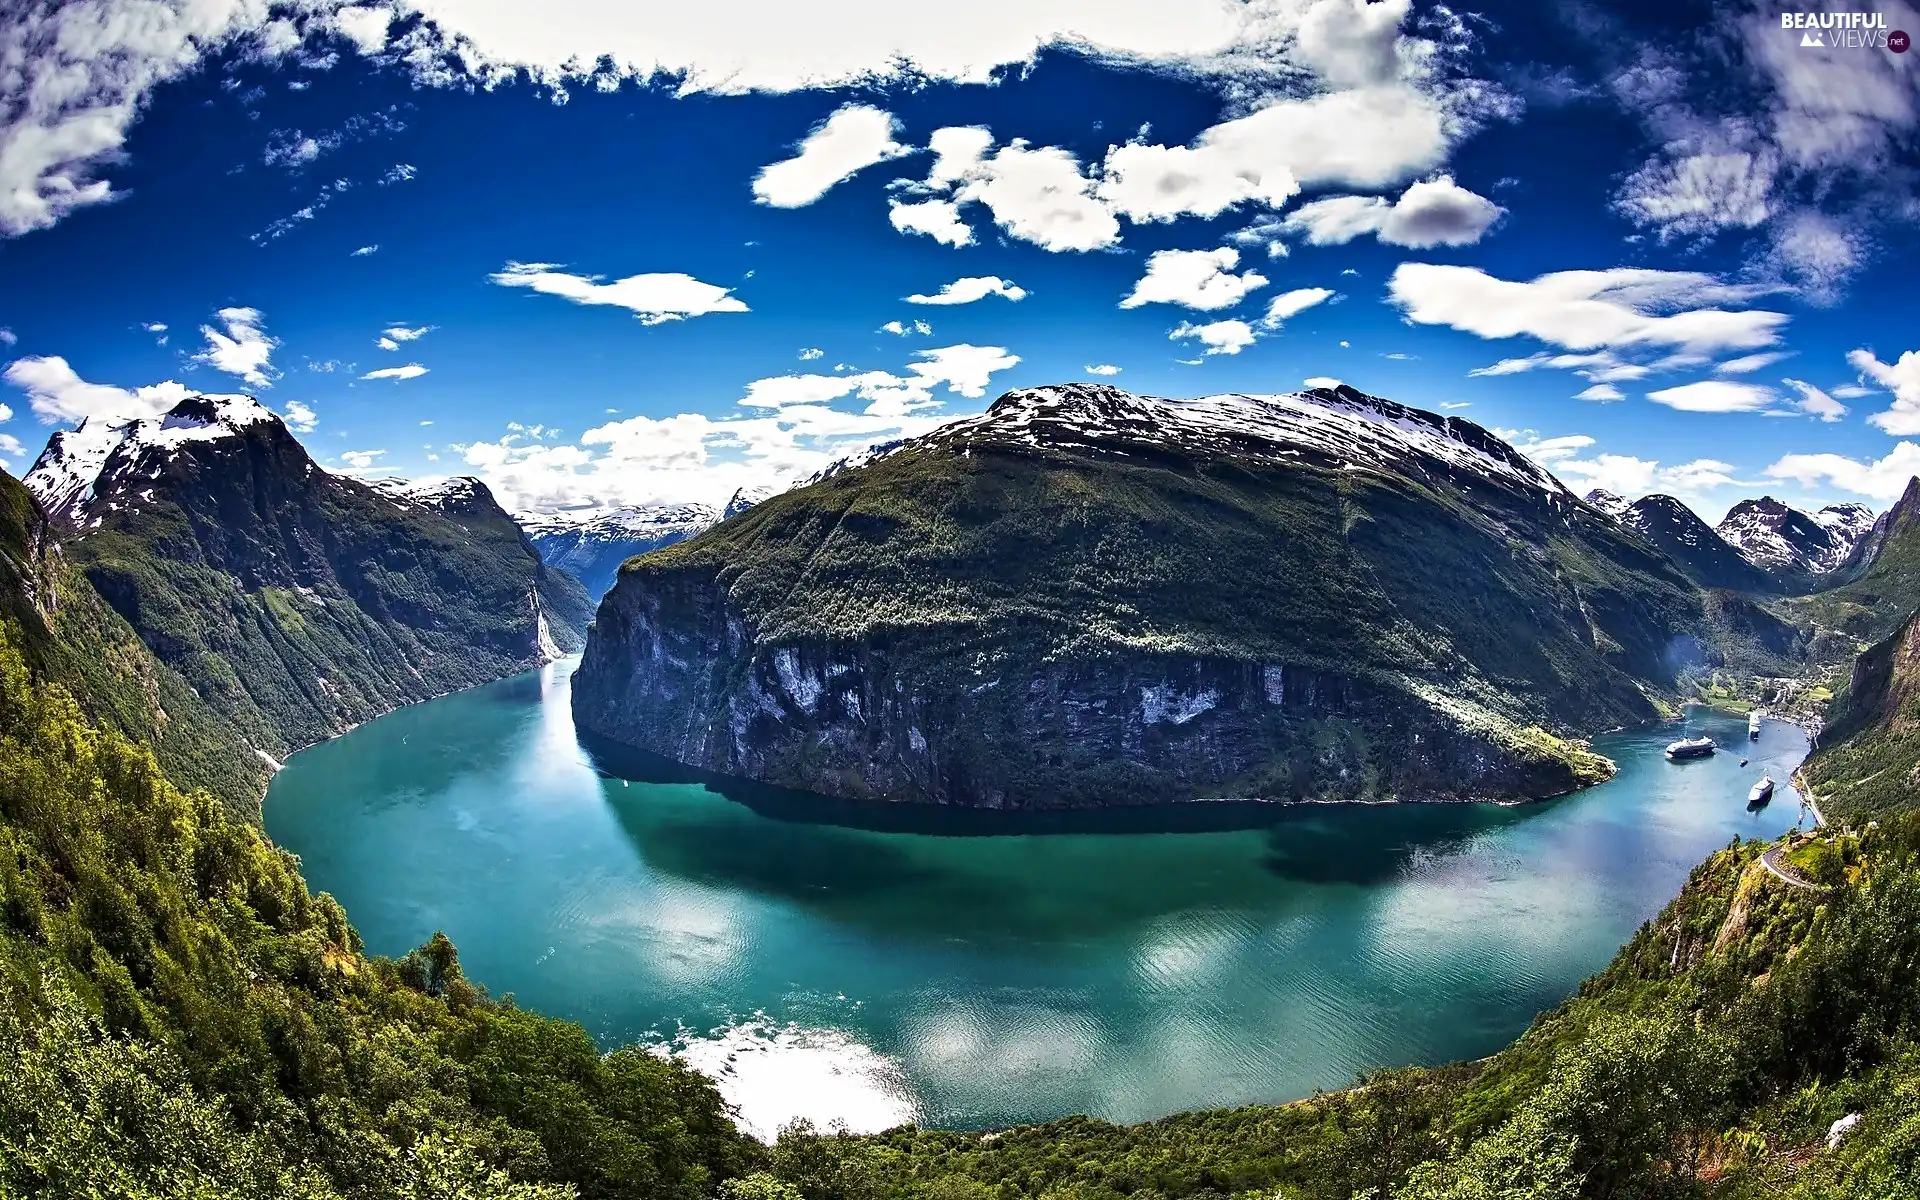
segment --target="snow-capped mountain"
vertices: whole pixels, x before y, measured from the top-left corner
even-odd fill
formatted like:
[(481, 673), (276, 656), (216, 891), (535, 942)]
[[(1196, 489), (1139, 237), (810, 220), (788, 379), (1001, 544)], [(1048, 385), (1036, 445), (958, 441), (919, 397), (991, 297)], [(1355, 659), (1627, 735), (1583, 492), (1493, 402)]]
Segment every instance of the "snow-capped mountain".
[(1617, 519), (1621, 519), (1631, 506), (1631, 503), (1619, 495), (1603, 489), (1593, 489), (1584, 498), (1588, 504)]
[(1588, 503), (1610, 515), (1673, 559), (1690, 579), (1702, 587), (1752, 591), (1770, 590), (1774, 581), (1771, 576), (1748, 561), (1685, 504), (1673, 496), (1654, 494), (1630, 503), (1613, 493), (1597, 490), (1585, 497)]
[(815, 476), (815, 480), (882, 458), (906, 446), (1000, 441), (1030, 446), (1072, 444), (1165, 451), (1200, 457), (1238, 457), (1280, 465), (1311, 465), (1422, 476), (1444, 475), (1457, 484), (1486, 483), (1533, 493), (1554, 503), (1572, 504), (1575, 498), (1558, 479), (1481, 426), (1464, 419), (1419, 410), (1345, 386), (1274, 395), (1227, 394), (1184, 399), (1143, 396), (1100, 384), (1064, 384), (1016, 390), (999, 397), (982, 416), (955, 421), (919, 438), (874, 447)]
[(788, 489), (769, 485), (738, 487), (723, 508), (722, 519), (731, 518)]
[(1813, 514), (1802, 512), (1770, 496), (1734, 504), (1715, 530), (1749, 562), (1778, 579), (1789, 581), (1827, 574), (1845, 562), (1855, 545), (1872, 529), (1873, 513), (1860, 504), (1830, 505)]
[(472, 475), (418, 480), (392, 477), (369, 480), (368, 485), (381, 494), (404, 506), (443, 511), (470, 506), (484, 493), (491, 497), (482, 481)]
[(544, 565), (484, 484), (474, 479), (368, 482), (323, 470), (281, 420), (249, 396), (189, 396), (158, 417), (85, 424), (55, 435), (24, 480), (62, 538), (67, 556), (161, 661), (179, 671), (213, 712), (234, 723), (252, 746), (273, 757), (406, 703), (525, 669), (576, 647), (592, 608), (579, 583)]
[(79, 527), (99, 524), (95, 503), (104, 503), (110, 510), (139, 500), (143, 482), (157, 478), (183, 446), (243, 436), (255, 426), (280, 426), (280, 418), (247, 395), (203, 395), (188, 397), (159, 417), (114, 421), (87, 419), (76, 430), (55, 432), (23, 481), (48, 515)]
[(711, 505), (696, 503), (652, 503), (618, 508), (555, 513), (522, 513), (516, 517), (544, 561), (576, 577), (595, 598), (612, 586), (622, 563), (631, 557), (685, 540), (721, 521), (722, 513)]

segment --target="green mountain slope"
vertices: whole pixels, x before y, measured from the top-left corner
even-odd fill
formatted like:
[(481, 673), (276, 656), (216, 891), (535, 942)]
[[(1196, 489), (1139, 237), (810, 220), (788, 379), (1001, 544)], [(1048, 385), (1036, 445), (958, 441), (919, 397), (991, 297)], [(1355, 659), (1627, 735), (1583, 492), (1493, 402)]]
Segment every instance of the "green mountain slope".
[(1543, 796), (1588, 783), (1609, 769), (1564, 737), (1648, 718), (1709, 635), (1702, 596), (1674, 565), (1479, 427), (1342, 390), (1291, 397), (1163, 401), (1090, 385), (1008, 393), (982, 418), (957, 424), (761, 505), (687, 542), (631, 561), (602, 605), (573, 692), (580, 727), (700, 767), (833, 794), (1003, 807), (1136, 803), (1218, 796), (1355, 799)]
[(1920, 479), (1913, 479), (1899, 501), (1880, 516), (1844, 564), (1829, 576), (1822, 591), (1786, 602), (1783, 611), (1797, 620), (1840, 632), (1861, 642), (1879, 641), (1902, 626), (1920, 603)]
[[(502, 1200), (620, 1197), (702, 1200), (759, 1155), (734, 1129), (712, 1084), (672, 1062), (636, 1049), (604, 1055), (582, 1029), (497, 1003), (462, 976), (454, 949), (440, 936), (399, 962), (370, 959), (335, 901), (308, 893), (294, 861), (203, 791), (184, 793), (167, 780), (147, 747), (91, 717), (78, 699), (95, 688), (74, 666), (105, 658), (155, 678), (161, 673), (122, 624), (31, 624), (17, 614), (48, 592), (20, 592), (18, 522), (0, 525), (9, 575), (0, 585), (8, 613), (0, 622), (0, 1062), (0, 1196), (48, 1198), (464, 1198)], [(63, 605), (86, 605), (86, 580), (70, 576), (62, 588)], [(19, 516), (17, 485), (0, 488), (5, 517)]]
[(1920, 809), (1920, 617), (1913, 617), (1891, 635), (1867, 649), (1856, 659), (1848, 685), (1835, 697), (1820, 748), (1805, 765), (1802, 772), (1812, 784), (1829, 819), (1844, 819), (1869, 813)]
[(57, 434), (25, 481), (51, 515), (69, 558), (155, 654), (252, 748), (275, 759), (396, 706), (505, 675), (576, 647), (590, 605), (576, 581), (543, 566), (519, 529), (478, 482), (456, 480), (434, 492), (383, 490), (321, 470), (276, 417), (246, 397), (192, 397), (158, 420)]
[(17, 628), (20, 654), (37, 674), (64, 681), (92, 719), (150, 747), (170, 777), (187, 786), (207, 788), (238, 814), (254, 814), (269, 769), (229, 724), (215, 716), (176, 672), (155, 660), (123, 618), (104, 602), (68, 557), (26, 487), (0, 471), (0, 617)]

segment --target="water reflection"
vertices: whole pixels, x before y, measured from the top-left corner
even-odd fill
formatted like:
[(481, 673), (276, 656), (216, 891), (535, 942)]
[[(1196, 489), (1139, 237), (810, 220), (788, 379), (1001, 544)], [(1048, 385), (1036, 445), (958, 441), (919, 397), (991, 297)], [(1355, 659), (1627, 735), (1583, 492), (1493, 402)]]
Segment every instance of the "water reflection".
[[(1749, 750), (1742, 723), (1711, 715), (1600, 740), (1623, 769), (1611, 784), (1543, 805), (1359, 808), (1205, 805), (1073, 814), (989, 813), (833, 801), (718, 779), (575, 737), (563, 665), (540, 673), (407, 709), (297, 756), (274, 782), (265, 811), (271, 834), (303, 857), (310, 882), (341, 897), (376, 952), (399, 954), (444, 927), (474, 977), (534, 1008), (579, 1019), (604, 1043), (657, 1039), (712, 1071), (763, 1132), (798, 1114), (874, 1129), (903, 1117), (943, 1126), (999, 1125), (1078, 1112), (1135, 1120), (1190, 1107), (1291, 1098), (1378, 1066), (1489, 1053), (1570, 991), (1667, 899), (1699, 856), (1735, 836), (1771, 836), (1792, 824), (1797, 795), (1750, 814), (1745, 792), (1762, 771), (1785, 780), (1805, 744), (1792, 727), (1771, 725)], [(1664, 742), (1699, 731), (1742, 742), (1750, 767), (1728, 754), (1677, 770), (1658, 757)]]

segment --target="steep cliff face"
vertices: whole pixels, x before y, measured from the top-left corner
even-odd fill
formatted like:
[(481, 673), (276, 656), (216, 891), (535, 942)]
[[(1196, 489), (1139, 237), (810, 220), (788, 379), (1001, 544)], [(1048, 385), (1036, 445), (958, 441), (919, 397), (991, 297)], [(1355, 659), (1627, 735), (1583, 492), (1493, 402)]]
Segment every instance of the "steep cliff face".
[(1819, 748), (1803, 767), (1831, 821), (1862, 814), (1909, 810), (1920, 807), (1920, 616), (1914, 616), (1885, 639), (1868, 648), (1855, 660), (1848, 684), (1835, 701)]
[(427, 488), (375, 487), (321, 470), (276, 416), (245, 396), (190, 397), (159, 418), (56, 434), (27, 479), (75, 565), (152, 651), (261, 754), (274, 758), (399, 705), (499, 677), (577, 647), (589, 604), (578, 584), (544, 566), (520, 530), (478, 480), (457, 480)]
[(1278, 799), (1513, 799), (1559, 793), (1604, 776), (1609, 767), (1564, 736), (1651, 717), (1654, 693), (1704, 654), (1702, 597), (1672, 564), (1480, 427), (1341, 389), (1288, 396), (1156, 400), (1097, 386), (1010, 392), (980, 418), (956, 423), (766, 502), (697, 538), (630, 562), (600, 608), (572, 694), (582, 729), (707, 769), (836, 795), (1002, 807), (1075, 806), (1234, 797)]

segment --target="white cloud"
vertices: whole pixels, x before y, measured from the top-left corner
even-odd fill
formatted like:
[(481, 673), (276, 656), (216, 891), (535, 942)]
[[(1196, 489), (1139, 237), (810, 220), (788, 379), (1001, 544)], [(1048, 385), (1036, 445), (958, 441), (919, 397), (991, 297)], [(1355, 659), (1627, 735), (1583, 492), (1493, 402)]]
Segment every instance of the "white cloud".
[(1715, 371), (1722, 374), (1748, 374), (1765, 368), (1788, 357), (1785, 352), (1764, 352), (1743, 356), (1716, 364)]
[(1010, 235), (1053, 251), (1084, 251), (1109, 247), (1119, 241), (1119, 222), (1094, 193), (1094, 182), (1082, 173), (1078, 158), (1060, 147), (1033, 148), (1022, 138), (996, 149), (991, 131), (976, 127), (947, 127), (934, 131), (928, 144), (936, 156), (927, 178), (916, 187), (920, 193), (941, 193), (950, 203), (950, 211), (929, 209), (922, 224), (903, 225), (902, 205), (892, 211), (895, 227), (933, 234), (937, 228), (948, 232), (940, 239), (958, 245), (966, 241), (951, 241), (961, 205), (978, 203), (988, 208), (997, 224)]
[(380, 248), (378, 244), (368, 244), (360, 247), (351, 252), (351, 256), (360, 257), (369, 256), (377, 252)]
[(1283, 232), (1304, 234), (1307, 242), (1314, 245), (1342, 244), (1370, 232), (1387, 244), (1424, 249), (1441, 245), (1458, 246), (1477, 243), (1505, 211), (1487, 199), (1454, 183), (1451, 177), (1446, 175), (1412, 184), (1392, 204), (1380, 197), (1332, 196), (1307, 203), (1283, 218), (1280, 227)]
[(877, 331), (891, 334), (897, 336), (906, 336), (917, 333), (924, 336), (931, 335), (933, 331), (931, 325), (923, 320), (916, 320), (908, 324), (896, 319), (884, 323)]
[(0, 345), (12, 346), (18, 343), (18, 337), (9, 327), (0, 327)]
[(169, 327), (165, 323), (157, 322), (143, 323), (142, 327), (145, 331), (153, 333), (165, 333)]
[[(875, 371), (849, 375), (787, 375), (751, 382), (742, 401), (746, 416), (722, 417), (685, 413), (661, 418), (635, 417), (590, 429), (574, 445), (536, 439), (511, 428), (501, 439), (455, 447), (509, 508), (544, 510), (618, 505), (652, 499), (723, 501), (738, 486), (788, 483), (872, 443), (922, 434), (950, 419), (939, 392), (973, 399), (984, 394), (994, 374), (1018, 364), (1019, 358), (1000, 347), (959, 344), (920, 351), (902, 372)], [(834, 406), (850, 399), (853, 409)]]
[(1262, 324), (1269, 328), (1278, 328), (1289, 318), (1332, 297), (1334, 293), (1326, 288), (1305, 288), (1292, 290), (1274, 297), (1268, 306)]
[[(1331, 184), (1364, 187), (1388, 185), (1441, 164), (1448, 145), (1447, 116), (1429, 94), (1401, 83), (1366, 85), (1304, 98), (1280, 99), (1248, 115), (1209, 127), (1189, 147), (1131, 143), (1108, 150), (1098, 194), (1117, 212), (1136, 222), (1169, 220), (1186, 215), (1211, 217), (1247, 201), (1277, 208), (1303, 187)], [(1322, 9), (1349, 8), (1341, 3), (1315, 5)]]
[(1717, 148), (1652, 160), (1628, 178), (1617, 201), (1622, 211), (1640, 224), (1658, 227), (1663, 238), (1713, 232), (1723, 228), (1751, 228), (1765, 222), (1771, 211), (1770, 197), (1778, 168), (1777, 156), (1768, 150)]
[(1526, 281), (1504, 281), (1474, 267), (1405, 263), (1396, 268), (1389, 283), (1390, 297), (1413, 323), (1444, 325), (1485, 338), (1528, 336), (1571, 350), (1658, 348), (1704, 358), (1726, 351), (1753, 350), (1776, 344), (1788, 316), (1779, 312), (1718, 307), (1752, 300), (1760, 288), (1724, 284), (1708, 275), (1634, 268), (1557, 272)]
[(1575, 394), (1574, 398), (1592, 402), (1609, 403), (1625, 399), (1624, 393), (1618, 388), (1610, 383), (1596, 383)]
[(1920, 434), (1920, 351), (1906, 351), (1893, 365), (1881, 362), (1872, 351), (1863, 348), (1850, 351), (1847, 356), (1848, 362), (1865, 377), (1870, 379), (1894, 393), (1894, 403), (1886, 410), (1868, 417), (1869, 422), (1888, 433), (1897, 436)]
[(1247, 322), (1239, 320), (1225, 320), (1201, 325), (1184, 322), (1169, 333), (1169, 339), (1193, 339), (1205, 346), (1205, 355), (1234, 355), (1257, 340), (1257, 333)]
[(292, 400), (287, 402), (282, 415), (289, 429), (298, 433), (311, 432), (318, 424), (317, 414), (311, 407), (299, 400)]
[(396, 325), (383, 330), (382, 336), (375, 343), (381, 350), (394, 351), (400, 348), (401, 343), (417, 340), (433, 330), (434, 326), (426, 326), (411, 328)]
[(10, 363), (3, 374), (6, 381), (27, 394), (32, 411), (46, 424), (75, 424), (90, 418), (113, 421), (160, 416), (193, 392), (174, 380), (131, 390), (82, 380), (62, 356), (27, 356)]
[[(1713, 20), (1694, 40), (1641, 48), (1639, 61), (1613, 81), (1616, 94), (1663, 145), (1644, 167), (1628, 176), (1616, 201), (1624, 214), (1670, 239), (1764, 230), (1764, 250), (1755, 265), (1797, 281), (1817, 303), (1834, 299), (1842, 282), (1865, 263), (1870, 245), (1893, 240), (1875, 235), (1876, 226), (1913, 220), (1911, 150), (1920, 126), (1920, 106), (1908, 58), (1877, 47), (1834, 44), (1840, 32), (1826, 32), (1820, 51), (1801, 48), (1801, 32), (1780, 27), (1777, 5), (1754, 3), (1718, 6)], [(1884, 0), (1871, 6), (1885, 21), (1884, 29), (1915, 28), (1920, 15), (1908, 0)], [(1615, 31), (1596, 27), (1595, 36), (1610, 37)]]
[(1342, 381), (1334, 377), (1317, 376), (1306, 378), (1303, 382), (1303, 386), (1310, 389), (1334, 390), (1342, 386)]
[(260, 311), (249, 307), (231, 307), (218, 310), (215, 317), (225, 326), (224, 331), (205, 324), (200, 327), (207, 344), (203, 351), (193, 356), (192, 360), (240, 378), (257, 388), (269, 387), (278, 374), (271, 369), (270, 356), (280, 342), (265, 333)]
[(429, 369), (417, 363), (410, 363), (405, 365), (378, 369), (359, 376), (363, 380), (382, 380), (386, 379), (403, 380), (413, 379), (428, 373)]
[(1122, 368), (1112, 364), (1090, 364), (1083, 367), (1087, 374), (1099, 376), (1112, 376), (1121, 373)]
[(1827, 423), (1837, 422), (1850, 410), (1825, 391), (1809, 383), (1788, 377), (1783, 382), (1801, 394), (1796, 406), (1801, 412)]
[(342, 473), (351, 475), (373, 473), (385, 469), (377, 464), (377, 460), (387, 454), (383, 448), (373, 450), (353, 450), (341, 452), (337, 459), (343, 464)]
[(1650, 494), (1673, 494), (1698, 510), (1712, 511), (1714, 493), (1731, 486), (1748, 486), (1734, 476), (1735, 468), (1726, 462), (1704, 458), (1667, 466), (1656, 460), (1610, 453), (1591, 453), (1597, 442), (1591, 435), (1575, 434), (1542, 438), (1529, 431), (1499, 430), (1493, 431), (1580, 494), (1599, 488), (1633, 499)]
[(5, 139), (0, 142), (0, 234), (17, 235), (52, 225), (74, 209), (114, 198), (110, 183), (95, 176), (99, 166), (115, 161), (148, 90), (193, 68), (206, 53), (261, 16), (261, 7), (243, 0), (177, 0), (136, 5), (120, 0), (99, 0), (93, 3), (9, 4), (0, 13), (0, 42), (7, 67), (0, 71), (0, 114), (4, 114)]
[[(908, 13), (875, 0), (816, 5), (702, 6), (476, 3), (471, 0), (414, 0), (418, 9), (439, 23), (463, 56), (482, 70), (524, 65), (547, 79), (586, 73), (599, 56), (608, 55), (622, 74), (666, 74), (686, 92), (740, 93), (865, 84), (895, 74), (987, 84), (999, 66), (1030, 61), (1041, 48), (1061, 42), (1157, 62), (1203, 61), (1251, 41), (1247, 12), (1232, 0), (1200, 0), (1174, 5), (1154, 0), (989, 0), (958, 7), (932, 7)], [(436, 53), (447, 44), (436, 37), (420, 47)]]
[(836, 184), (869, 166), (911, 152), (893, 138), (899, 122), (889, 113), (867, 105), (849, 104), (836, 111), (801, 140), (794, 157), (763, 167), (752, 183), (757, 202), (775, 207), (789, 208), (810, 205)]
[(1901, 440), (1880, 460), (1862, 461), (1831, 453), (1785, 455), (1765, 469), (1768, 478), (1796, 481), (1809, 489), (1825, 482), (1843, 490), (1884, 502), (1900, 499), (1912, 477), (1920, 474), (1920, 445)]
[(1722, 380), (1706, 380), (1649, 392), (1648, 399), (1676, 410), (1705, 413), (1733, 413), (1765, 411), (1779, 399), (1773, 390), (1762, 385)]
[(353, 43), (363, 55), (376, 55), (385, 48), (389, 29), (395, 14), (389, 8), (374, 6), (348, 6), (340, 9), (333, 15), (332, 27)]
[(631, 310), (644, 324), (651, 325), (719, 312), (747, 312), (749, 307), (726, 288), (704, 282), (684, 273), (649, 273), (625, 277), (609, 283), (601, 276), (581, 276), (560, 271), (554, 264), (509, 262), (502, 271), (489, 277), (492, 282), (505, 286), (527, 287), (537, 292), (559, 296), (577, 304), (618, 306)]
[(1008, 280), (995, 276), (968, 276), (946, 283), (934, 294), (913, 294), (906, 297), (907, 302), (926, 305), (955, 305), (972, 303), (988, 296), (997, 295), (1016, 302), (1025, 298), (1027, 291)]
[(890, 200), (889, 219), (895, 230), (929, 236), (944, 244), (957, 247), (972, 244), (974, 237), (972, 229), (959, 218), (957, 202), (944, 199), (930, 199), (908, 203)]
[(992, 374), (1016, 365), (1021, 359), (1002, 348), (959, 344), (914, 352), (917, 361), (908, 364), (905, 375), (882, 371), (835, 375), (793, 374), (752, 380), (740, 404), (750, 408), (783, 408), (788, 406), (819, 404), (853, 395), (868, 402), (870, 415), (889, 414), (900, 415), (936, 405), (932, 389), (943, 384), (953, 394), (971, 397), (982, 396)]
[(1120, 308), (1134, 308), (1150, 303), (1170, 303), (1198, 310), (1209, 311), (1232, 307), (1249, 293), (1267, 283), (1266, 277), (1251, 269), (1235, 276), (1232, 271), (1239, 261), (1239, 252), (1230, 246), (1213, 250), (1161, 250), (1151, 254), (1145, 273), (1136, 283), (1131, 293), (1120, 302)]
[(824, 351), (816, 347), (807, 347), (800, 350), (797, 356), (801, 361), (813, 360), (818, 359), (824, 356)]

